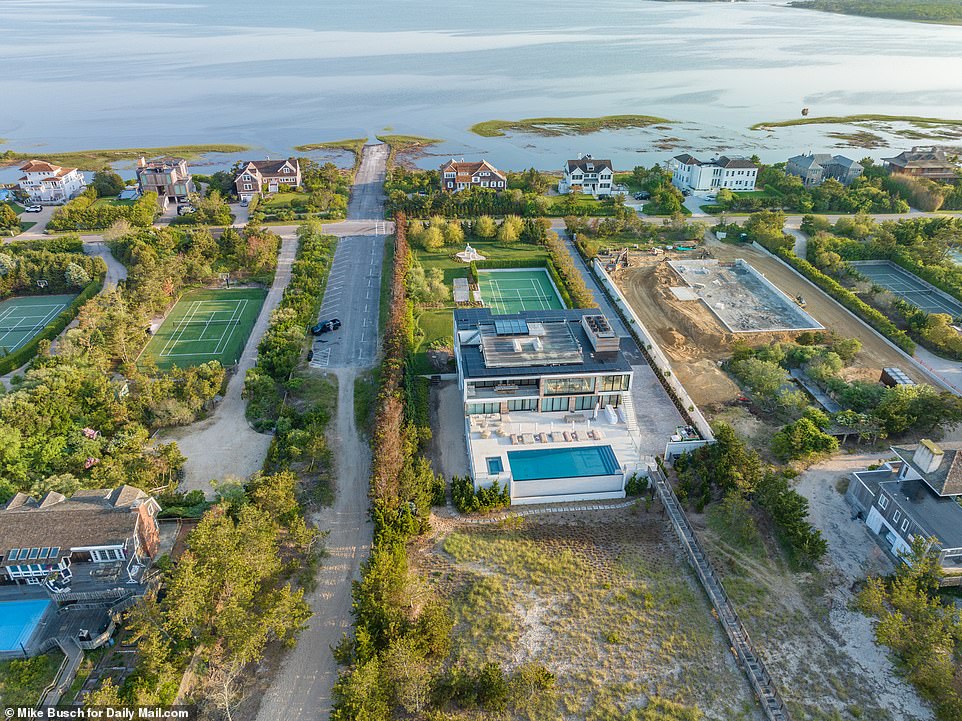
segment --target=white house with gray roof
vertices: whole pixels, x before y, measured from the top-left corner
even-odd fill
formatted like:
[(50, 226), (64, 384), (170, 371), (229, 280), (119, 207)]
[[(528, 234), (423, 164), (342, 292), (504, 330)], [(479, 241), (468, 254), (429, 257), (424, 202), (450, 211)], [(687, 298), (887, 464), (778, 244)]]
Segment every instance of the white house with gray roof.
[(583, 194), (599, 197), (611, 196), (613, 189), (613, 169), (611, 161), (607, 159), (595, 159), (590, 155), (579, 155), (578, 159), (566, 161), (562, 170), (563, 175), (558, 185), (559, 194)]
[(723, 188), (735, 191), (754, 191), (759, 167), (749, 159), (741, 156), (721, 156), (709, 161), (702, 161), (690, 154), (686, 153), (674, 157), (668, 163), (668, 168), (672, 173), (672, 183), (681, 190), (687, 189), (696, 192), (714, 191)]
[(958, 502), (962, 494), (962, 450), (944, 449), (930, 440), (922, 440), (917, 447), (891, 447), (896, 457), (875, 470), (853, 472), (845, 497), (869, 528), (882, 548), (897, 558), (904, 558), (917, 538), (932, 539), (939, 556), (939, 561), (948, 578), (958, 578), (962, 572), (962, 505)]

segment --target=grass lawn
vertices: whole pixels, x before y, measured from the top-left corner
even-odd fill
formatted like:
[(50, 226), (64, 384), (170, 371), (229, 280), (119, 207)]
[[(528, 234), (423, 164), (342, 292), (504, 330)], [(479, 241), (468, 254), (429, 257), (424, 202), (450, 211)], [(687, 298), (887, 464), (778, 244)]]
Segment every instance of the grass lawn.
[[(453, 332), (451, 311), (454, 307), (453, 299), (448, 301), (444, 309), (416, 309), (416, 324), (424, 336), (415, 350), (414, 365), (417, 373), (425, 374), (438, 371), (429, 362), (426, 353), (432, 343), (443, 338), (451, 338)], [(488, 260), (521, 261), (530, 262), (532, 267), (542, 267), (548, 257), (546, 249), (539, 245), (515, 244), (506, 245), (494, 240), (471, 239), (469, 244)], [(453, 254), (460, 251), (464, 248), (451, 246), (432, 252), (417, 248), (413, 249), (415, 256), (427, 270), (431, 268), (440, 268), (444, 275), (444, 281), (450, 288), (454, 279), (460, 277), (467, 278), (469, 265), (453, 259)], [(387, 297), (382, 291), (382, 301), (386, 302)], [(385, 271), (390, 267), (386, 260)]]
[(370, 437), (372, 430), (374, 410), (379, 388), (379, 368), (374, 368), (363, 372), (355, 378), (353, 392), (355, 419), (357, 427), (365, 436)]
[(39, 699), (40, 694), (53, 680), (63, 660), (63, 655), (58, 650), (30, 659), (20, 660), (0, 661), (0, 700), (3, 706), (10, 708), (18, 706), (33, 707)]
[(20, 226), (21, 224), (21, 232), (25, 232), (37, 225), (37, 221), (26, 221), (28, 222), (21, 221)]
[(150, 359), (163, 369), (175, 366), (185, 367), (215, 360), (228, 367), (238, 361), (268, 292), (262, 289), (235, 289), (231, 290), (200, 290), (187, 293), (179, 300), (145, 348), (140, 359)]
[[(576, 215), (600, 216), (608, 215), (607, 208), (601, 199), (588, 195), (575, 195), (577, 201), (578, 209)], [(554, 195), (550, 196), (544, 196), (549, 202), (549, 206), (547, 214), (551, 216), (562, 216), (567, 214), (563, 209), (566, 199), (570, 196), (564, 195)]]
[(6, 204), (10, 206), (14, 211), (16, 213), (19, 215), (24, 214), (25, 207), (16, 202), (11, 200), (12, 201), (6, 201)]
[(393, 264), (394, 248), (394, 243), (393, 238), (389, 236), (385, 240), (382, 262), (379, 296), (378, 328), (379, 336), (383, 336), (389, 311)]
[(452, 653), (445, 666), (476, 668), (489, 661), (514, 668), (523, 663), (543, 664), (556, 678), (554, 693), (538, 694), (526, 702), (532, 706), (511, 718), (621, 719), (629, 710), (666, 699), (702, 709), (708, 718), (756, 719), (750, 690), (733, 663), (715, 619), (687, 564), (682, 561), (668, 525), (656, 509), (646, 513), (643, 500), (633, 508), (597, 516), (576, 514), (527, 518), (518, 523), (456, 529), (425, 547), (415, 561), (451, 605), (455, 624)]
[[(649, 216), (656, 217), (670, 217), (670, 214), (654, 212), (656, 209), (653, 203), (645, 203), (642, 208), (642, 213)], [(681, 213), (686, 216), (690, 216), (693, 213), (685, 206), (681, 206)]]
[(266, 198), (258, 203), (258, 209), (267, 212), (290, 208), (293, 201), (297, 199), (303, 199), (306, 203), (308, 199), (307, 195), (303, 193), (291, 192), (278, 192)]

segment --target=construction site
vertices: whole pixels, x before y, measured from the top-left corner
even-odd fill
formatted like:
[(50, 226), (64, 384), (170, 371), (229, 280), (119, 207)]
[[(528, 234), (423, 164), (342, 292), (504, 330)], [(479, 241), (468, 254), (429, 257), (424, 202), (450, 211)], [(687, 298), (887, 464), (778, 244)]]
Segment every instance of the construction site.
[[(788, 330), (731, 331), (697, 294), (693, 300), (681, 300), (672, 289), (680, 287), (692, 294), (671, 264), (681, 262), (686, 265), (705, 260), (734, 264), (741, 259), (783, 295), (783, 302), (808, 315), (817, 325), (845, 337), (857, 338), (863, 346), (848, 373), (860, 373), (877, 381), (882, 367), (901, 365), (915, 382), (932, 382), (930, 378), (905, 364), (905, 359), (897, 350), (819, 289), (793, 272), (790, 268), (760, 249), (747, 245), (724, 244), (708, 234), (697, 260), (690, 253), (635, 251), (619, 254), (617, 263), (608, 264), (609, 272), (642, 322), (671, 362), (673, 372), (699, 407), (711, 416), (722, 407), (738, 401), (742, 393), (720, 364), (731, 357), (734, 344), (740, 342), (758, 345), (776, 340), (792, 341), (803, 328), (790, 326)], [(805, 303), (804, 310), (792, 298)]]
[(823, 330), (822, 326), (799, 306), (805, 301), (799, 295), (794, 302), (753, 268), (748, 262), (740, 258), (733, 261), (705, 260), (672, 260), (667, 263), (678, 275), (685, 285), (669, 287), (672, 293), (679, 301), (701, 301), (716, 317), (729, 332), (736, 333)]

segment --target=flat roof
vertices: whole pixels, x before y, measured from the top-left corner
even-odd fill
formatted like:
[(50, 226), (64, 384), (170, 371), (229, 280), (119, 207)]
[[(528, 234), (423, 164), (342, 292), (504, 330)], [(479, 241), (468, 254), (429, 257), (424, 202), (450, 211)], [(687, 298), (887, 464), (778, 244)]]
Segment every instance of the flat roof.
[(581, 323), (582, 316), (599, 314), (597, 309), (584, 309), (529, 311), (506, 315), (494, 315), (489, 308), (455, 309), (454, 316), (456, 331), (465, 334), (459, 352), (464, 378), (477, 378), (515, 376), (535, 376), (555, 374), (624, 373), (631, 372), (631, 366), (623, 354), (630, 346), (630, 339), (621, 338), (619, 350), (599, 353), (595, 351)]
[(962, 506), (953, 498), (936, 496), (926, 483), (920, 480), (912, 480), (904, 481), (893, 480), (880, 482), (879, 486), (895, 499), (898, 504), (911, 514), (912, 518), (940, 540), (943, 548), (962, 548)]

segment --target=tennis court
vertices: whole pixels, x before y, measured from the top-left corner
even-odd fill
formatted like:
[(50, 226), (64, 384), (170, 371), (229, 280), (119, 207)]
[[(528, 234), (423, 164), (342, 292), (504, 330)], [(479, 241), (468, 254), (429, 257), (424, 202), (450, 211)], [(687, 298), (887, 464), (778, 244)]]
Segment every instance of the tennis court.
[(564, 309), (565, 305), (546, 270), (539, 268), (516, 270), (478, 270), (478, 285), (483, 304), (495, 314), (510, 314), (528, 310), (541, 310)]
[(916, 276), (890, 261), (858, 261), (849, 263), (853, 268), (876, 284), (888, 290), (927, 313), (944, 313), (956, 318), (962, 317), (962, 303), (937, 290)]
[(27, 296), (11, 298), (0, 302), (0, 355), (11, 353), (22, 347), (67, 308), (76, 296), (67, 294), (62, 295)]
[(259, 313), (267, 292), (260, 289), (239, 289), (235, 290), (210, 290), (196, 291), (186, 294), (179, 300), (145, 348), (142, 358), (150, 358), (161, 368), (190, 366), (216, 360), (229, 367), (238, 361)]

